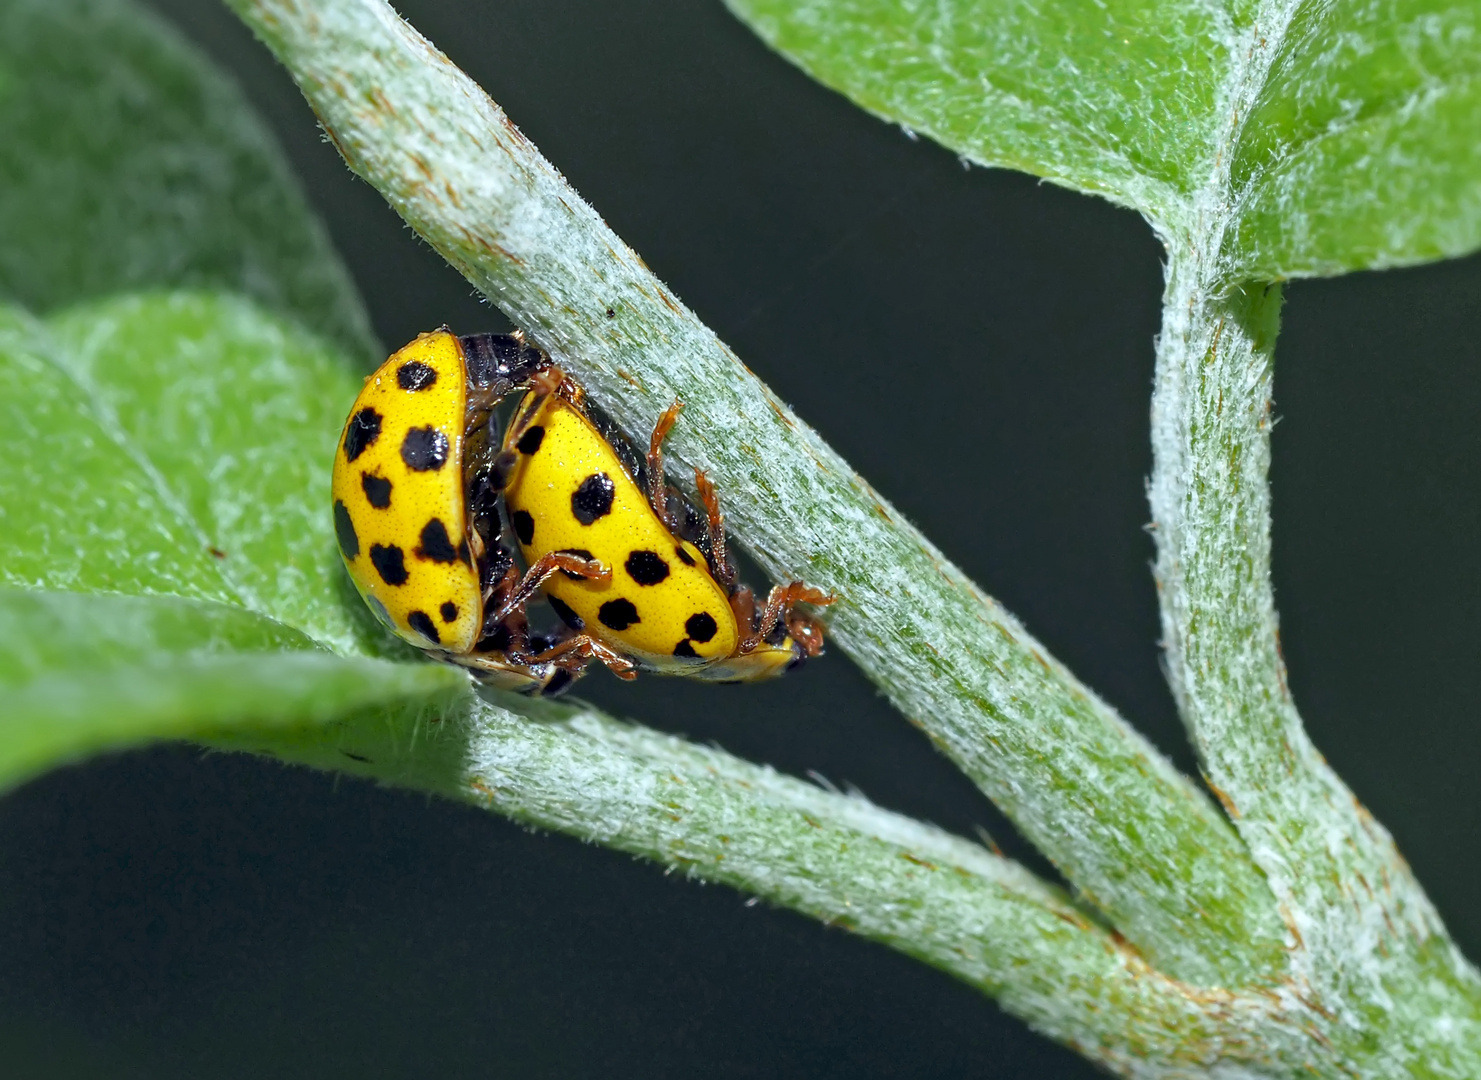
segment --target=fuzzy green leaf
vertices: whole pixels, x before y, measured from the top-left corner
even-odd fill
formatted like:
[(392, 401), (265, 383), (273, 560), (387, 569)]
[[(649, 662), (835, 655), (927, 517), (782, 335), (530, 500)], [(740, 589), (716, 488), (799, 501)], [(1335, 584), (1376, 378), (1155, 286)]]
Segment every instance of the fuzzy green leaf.
[(1171, 213), (1183, 195), (1197, 186), (1219, 91), (1221, 25), (1228, 16), (1211, 6), (1175, 0), (1120, 0), (1111, 4), (970, 0), (898, 3), (861, 0), (728, 0), (730, 7), (766, 41), (806, 71), (874, 113), (928, 136), (979, 164), (1017, 168), (1161, 216)]
[(0, 7), (0, 254), (0, 291), (37, 313), (111, 292), (180, 287), (220, 289), (242, 293), (336, 340), (363, 361), (380, 354), (354, 286), (278, 150), (237, 89), (156, 15), (128, 0), (11, 0)]
[(319, 649), (304, 634), (234, 606), (169, 597), (135, 597), (0, 589), (0, 691), (6, 706), (0, 713), (0, 791), (56, 763), (164, 737), (206, 739), (250, 731), (258, 734), (351, 718), (368, 709), (386, 713), (421, 709), (431, 695), (456, 693), (463, 680), (445, 667), (336, 656)]
[(1240, 276), (1259, 280), (1338, 273), (1350, 268), (1391, 266), (1465, 254), (1481, 245), (1481, 5), (1473, 0), (1380, 0), (1370, 4), (1301, 6), (1294, 11), (1232, 157), (1230, 185), (1239, 202), (1235, 229), (1226, 239), (1226, 254)]
[(9, 464), (0, 476), (0, 532), (7, 548), (0, 583), (14, 587), (178, 596), (239, 606), (299, 629), (317, 642), (341, 652), (395, 649), (348, 589), (336, 550), (329, 516), (328, 477), (334, 442), (359, 384), (340, 353), (245, 301), (199, 294), (169, 294), (98, 301), (40, 320), (14, 308), (0, 310), (0, 453)]
[(1481, 113), (1481, 7), (1471, 0), (1382, 0), (1364, 5), (1305, 4), (1290, 0), (1216, 5), (1186, 0), (1120, 0), (1107, 4), (966, 1), (886, 3), (879, 0), (728, 0), (733, 10), (785, 56), (869, 110), (929, 136), (977, 163), (1017, 168), (1138, 209), (1169, 235), (1213, 233), (1225, 277), (1267, 280), (1421, 261), (1481, 247), (1481, 143), (1474, 118)]
[(335, 438), (358, 383), (340, 353), (243, 299), (179, 293), (104, 299), (38, 319), (15, 307), (0, 309), (0, 454), (8, 464), (0, 476), (0, 700), (0, 788), (61, 760), (153, 738), (214, 736), (345, 718), (367, 708), (420, 708), (433, 695), (465, 688), (466, 678), (452, 669), (337, 654), (370, 652), (412, 654), (372, 622), (344, 579), (329, 521), (327, 485)]

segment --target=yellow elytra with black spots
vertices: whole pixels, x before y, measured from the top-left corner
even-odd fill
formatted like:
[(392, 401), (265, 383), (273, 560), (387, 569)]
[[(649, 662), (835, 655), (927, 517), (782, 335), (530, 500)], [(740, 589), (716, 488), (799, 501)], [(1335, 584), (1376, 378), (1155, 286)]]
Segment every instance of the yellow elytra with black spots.
[(452, 333), (440, 331), (422, 336), (394, 354), (366, 382), (353, 407), (335, 457), (332, 485), (336, 529), (342, 554), (354, 583), (370, 605), (397, 634), (418, 647), (468, 653), (482, 630), (481, 588), (470, 551), (463, 468), (468, 383), (461, 345)]
[(704, 555), (694, 544), (678, 538), (658, 519), (647, 497), (606, 438), (578, 408), (557, 393), (542, 397), (530, 394), (515, 412), (520, 424), (511, 423), (508, 435), (518, 437), (504, 448), (518, 454), (504, 487), (505, 504), (527, 566), (549, 552), (567, 552), (598, 560), (612, 569), (610, 581), (596, 582), (557, 573), (543, 585), (549, 601), (566, 623), (655, 671), (684, 675), (734, 654), (740, 638), (726, 590), (712, 577)]
[(509, 652), (516, 642), (532, 653), (562, 640), (560, 634), (530, 649), (522, 609), (509, 612), (497, 626), (484, 622), (517, 583), (512, 554), (500, 542), (497, 484), (491, 480), (490, 426), (492, 405), (548, 360), (518, 335), (456, 336), (444, 329), (422, 336), (396, 353), (366, 381), (351, 410), (335, 455), (332, 482), (333, 514), (341, 555), (358, 591), (381, 620), (403, 639), (441, 659), (467, 667), (485, 682), (528, 693), (558, 694), (580, 671)]

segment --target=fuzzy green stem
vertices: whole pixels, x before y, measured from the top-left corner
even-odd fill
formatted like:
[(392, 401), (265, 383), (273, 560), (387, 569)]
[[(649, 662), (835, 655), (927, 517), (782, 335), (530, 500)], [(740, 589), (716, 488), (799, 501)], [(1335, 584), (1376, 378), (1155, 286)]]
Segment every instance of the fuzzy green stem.
[(1229, 171), (1244, 130), (1288, 36), (1303, 15), (1300, 0), (1266, 0), (1230, 53), (1235, 62), (1206, 181), (1176, 221), (1161, 223), (1169, 251), (1162, 330), (1158, 343), (1152, 418), (1154, 469), (1149, 488), (1158, 553), (1156, 568), (1169, 682), (1208, 779), (1268, 880), (1287, 930), (1289, 959), (1280, 991), (1309, 1010), (1309, 1023), (1326, 1050), (1325, 1068), (1353, 1076), (1481, 1076), (1481, 980), (1453, 943), (1386, 831), (1366, 812), (1309, 741), (1288, 689), (1270, 575), (1270, 444), (1273, 356), (1282, 298), (1280, 286), (1235, 281), (1225, 246), (1237, 223), (1241, 194)]
[(1287, 932), (1289, 955), (1282, 991), (1311, 1010), (1310, 1023), (1329, 1050), (1329, 1064), (1363, 1076), (1481, 1076), (1481, 979), (1451, 942), (1435, 911), (1383, 828), (1363, 808), (1309, 741), (1288, 689), (1270, 575), (1270, 441), (1273, 359), (1282, 295), (1280, 286), (1233, 281), (1224, 244), (1239, 217), (1240, 193), (1229, 171), (1243, 128), (1302, 9), (1298, 0), (1267, 0), (1231, 54), (1235, 58), (1220, 135), (1208, 162), (1207, 180), (1177, 221), (1162, 223), (1169, 254), (1152, 408), (1154, 464), (1150, 493), (1158, 555), (1156, 567), (1168, 678), (1207, 778), (1269, 882)]
[(554, 356), (580, 374), (591, 392), (633, 431), (644, 430), (676, 396), (687, 408), (669, 443), (675, 458), (708, 471), (720, 483), (730, 523), (750, 551), (779, 579), (803, 578), (839, 596), (828, 618), (834, 642), (850, 654), (910, 720), (923, 728), (1150, 961), (1187, 981), (1211, 985), (1244, 982), (1279, 965), (1279, 930), (1264, 883), (1227, 824), (1205, 796), (944, 558), (748, 372), (710, 330), (673, 297), (481, 90), (379, 0), (230, 0), (231, 5), (288, 67), (351, 168), (379, 189), (407, 222)]
[(1163, 332), (1159, 341), (1153, 410), (1154, 468), (1151, 496), (1158, 549), (1157, 572), (1169, 679), (1208, 778), (1271, 884), (1288, 931), (1291, 960), (1287, 991), (1314, 1005), (1313, 1024), (1351, 1061), (1364, 1061), (1374, 1075), (1474, 1076), (1481, 1072), (1481, 980), (1450, 941), (1438, 917), (1382, 826), (1374, 821), (1310, 743), (1288, 690), (1270, 579), (1269, 486), (1272, 360), (1282, 298), (1279, 286), (1230, 287), (1192, 256), (1175, 254), (1169, 267)]
[[(494, 695), (483, 701), (466, 693), (415, 712), (377, 712), (333, 726), (217, 739), (214, 745), (359, 775), (492, 808), (519, 821), (639, 855), (703, 880), (721, 882), (910, 954), (981, 989), (1038, 1029), (1126, 1077), (1198, 1077), (1214, 1064), (1241, 1060), (1262, 1075), (1280, 1075), (1276, 1054), (1294, 1060), (1310, 1052), (1307, 1032), (1277, 1011), (1273, 994), (1196, 989), (1164, 976), (1061, 894), (1016, 864), (963, 839), (875, 806), (861, 797), (830, 792), (718, 751), (611, 719), (580, 703), (551, 703)], [(1236, 1042), (1234, 1028), (1274, 1030), (1274, 1041)]]

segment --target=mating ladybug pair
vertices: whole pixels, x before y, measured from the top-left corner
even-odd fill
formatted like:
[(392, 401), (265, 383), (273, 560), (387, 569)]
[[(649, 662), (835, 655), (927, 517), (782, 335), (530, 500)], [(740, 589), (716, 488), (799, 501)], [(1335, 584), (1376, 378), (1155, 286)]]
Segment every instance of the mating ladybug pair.
[[(345, 565), (367, 605), (399, 636), (437, 658), (466, 667), (486, 683), (523, 692), (554, 695), (569, 685), (594, 657), (625, 680), (642, 670), (722, 682), (756, 681), (776, 676), (823, 651), (822, 625), (793, 606), (831, 604), (832, 598), (800, 582), (774, 587), (763, 604), (738, 579), (727, 551), (717, 494), (703, 472), (695, 470), (702, 509), (665, 481), (660, 445), (682, 407), (676, 401), (659, 419), (644, 457), (586, 399), (580, 387), (519, 334), (457, 336), (445, 329), (419, 336), (368, 378), (352, 409), (336, 453), (332, 485), (335, 528)], [(531, 632), (525, 610), (541, 592), (564, 624), (552, 632)], [(500, 438), (494, 408), (516, 390), (524, 394)], [(518, 542), (523, 571), (506, 540), (507, 528)]]

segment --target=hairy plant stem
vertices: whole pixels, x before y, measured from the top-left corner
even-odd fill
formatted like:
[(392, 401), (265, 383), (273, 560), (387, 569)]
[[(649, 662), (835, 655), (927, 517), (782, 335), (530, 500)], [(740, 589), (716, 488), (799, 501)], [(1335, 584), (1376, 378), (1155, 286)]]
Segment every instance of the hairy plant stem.
[(719, 483), (734, 533), (776, 578), (802, 578), (840, 597), (828, 614), (832, 639), (973, 779), (1151, 963), (1189, 983), (1230, 986), (1269, 976), (1283, 960), (1270, 893), (1226, 822), (1204, 795), (947, 561), (742, 366), (706, 326), (677, 301), (475, 84), (378, 0), (229, 0), (232, 6), (288, 67), (350, 167), (379, 189), (406, 221), (554, 356), (579, 374), (593, 395), (633, 431), (644, 431), (676, 396), (687, 408), (668, 445), (676, 459), (707, 470)]
[(1333, 1061), (1362, 1062), (1364, 1076), (1481, 1076), (1481, 981), (1456, 948), (1386, 831), (1372, 819), (1318, 753), (1306, 735), (1287, 686), (1270, 577), (1270, 450), (1272, 359), (1282, 298), (1279, 286), (1230, 287), (1191, 242), (1171, 245), (1153, 404), (1154, 469), (1150, 492), (1158, 554), (1156, 565), (1168, 676), (1209, 782), (1270, 882), (1286, 927), (1291, 960), (1283, 990), (1333, 1051)]
[(310, 726), (284, 734), (221, 737), (211, 744), (222, 749), (270, 752), (274, 757), (446, 796), (662, 863), (692, 877), (729, 885), (907, 953), (969, 982), (1038, 1029), (1126, 1076), (1196, 1076), (1223, 1056), (1228, 1021), (1269, 1012), (1269, 998), (1188, 987), (1157, 971), (1107, 929), (1091, 921), (1062, 891), (978, 845), (883, 809), (858, 796), (836, 794), (718, 751), (611, 719), (580, 703), (549, 703), (492, 694), (485, 701), (466, 693), (389, 719), (383, 710), (334, 727)]

